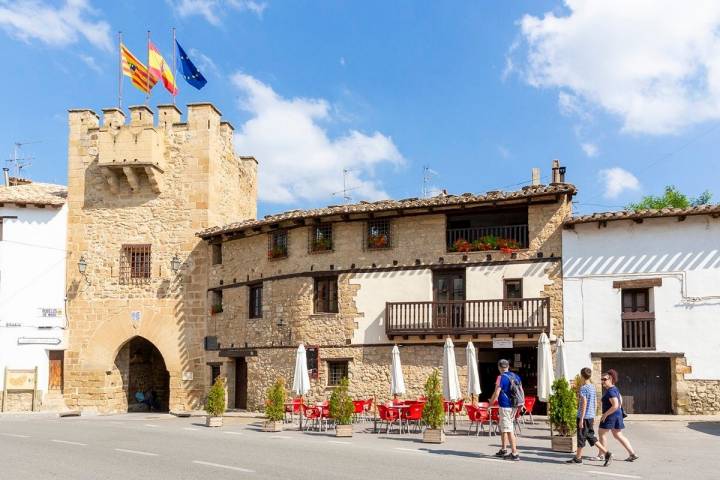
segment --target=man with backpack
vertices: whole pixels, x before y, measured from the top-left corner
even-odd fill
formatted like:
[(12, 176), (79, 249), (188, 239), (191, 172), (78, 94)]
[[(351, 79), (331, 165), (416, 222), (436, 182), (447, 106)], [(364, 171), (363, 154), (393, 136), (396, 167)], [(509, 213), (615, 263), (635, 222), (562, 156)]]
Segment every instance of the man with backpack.
[[(522, 387), (521, 378), (516, 374), (509, 371), (509, 361), (505, 359), (501, 359), (498, 363), (498, 368), (500, 372), (496, 382), (496, 388), (490, 400), (492, 406), (497, 399), (499, 410), (499, 424), (501, 435), (501, 448), (494, 456), (506, 458), (513, 461), (519, 461), (520, 458), (517, 449), (517, 444), (514, 432), (514, 420), (517, 409), (524, 405), (524, 393)], [(508, 455), (507, 446), (509, 443), (511, 451)]]

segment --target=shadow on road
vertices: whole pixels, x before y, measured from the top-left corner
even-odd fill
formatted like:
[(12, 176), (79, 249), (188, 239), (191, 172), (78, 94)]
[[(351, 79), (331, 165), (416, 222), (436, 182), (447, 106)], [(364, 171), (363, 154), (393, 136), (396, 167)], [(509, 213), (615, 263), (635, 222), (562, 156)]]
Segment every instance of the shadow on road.
[(703, 433), (716, 436), (720, 436), (720, 421), (716, 422), (688, 422), (688, 428)]

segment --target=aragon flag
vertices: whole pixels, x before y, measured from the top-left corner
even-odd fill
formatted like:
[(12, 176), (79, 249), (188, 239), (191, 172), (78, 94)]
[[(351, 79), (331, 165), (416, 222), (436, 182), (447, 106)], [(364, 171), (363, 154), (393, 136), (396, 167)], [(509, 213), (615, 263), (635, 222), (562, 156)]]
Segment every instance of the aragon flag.
[(147, 95), (157, 82), (152, 75), (148, 75), (148, 71), (145, 65), (141, 62), (121, 43), (120, 45), (122, 68), (123, 74), (131, 78), (133, 85)]
[(176, 40), (176, 44), (178, 52), (178, 62), (184, 78), (189, 84), (199, 90), (204, 87), (207, 81), (190, 60), (184, 50)]
[(172, 70), (155, 46), (152, 42), (149, 42), (149, 71), (151, 76), (157, 81), (162, 80), (165, 87), (173, 96), (177, 95), (178, 91)]

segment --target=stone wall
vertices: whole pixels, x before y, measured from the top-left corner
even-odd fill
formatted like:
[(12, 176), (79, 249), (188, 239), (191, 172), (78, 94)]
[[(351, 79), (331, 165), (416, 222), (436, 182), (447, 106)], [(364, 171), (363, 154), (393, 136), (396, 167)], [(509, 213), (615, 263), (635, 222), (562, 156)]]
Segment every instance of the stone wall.
[(716, 415), (720, 414), (720, 380), (686, 380), (688, 403), (685, 413), (689, 414), (706, 415)]
[[(19, 391), (17, 392), (9, 391), (5, 399), (4, 408), (4, 412), (28, 412), (32, 411), (33, 392)], [(2, 402), (3, 393), (0, 389), (0, 402)], [(42, 391), (38, 391), (38, 399), (42, 397)]]

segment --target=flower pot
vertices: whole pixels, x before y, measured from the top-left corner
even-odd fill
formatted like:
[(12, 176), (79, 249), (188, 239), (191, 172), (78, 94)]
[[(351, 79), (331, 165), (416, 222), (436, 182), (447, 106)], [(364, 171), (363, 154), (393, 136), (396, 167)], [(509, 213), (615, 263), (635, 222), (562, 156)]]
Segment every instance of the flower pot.
[(559, 452), (572, 453), (576, 452), (577, 448), (577, 439), (575, 435), (567, 436), (551, 435), (551, 450)]
[(427, 428), (423, 433), (423, 443), (444, 443), (445, 439), (445, 434), (443, 429), (435, 429)]
[(335, 426), (336, 431), (335, 436), (338, 437), (352, 437), (353, 431), (352, 425), (339, 425), (339, 424)]
[(209, 427), (222, 427), (223, 423), (223, 417), (221, 416), (212, 416), (208, 415), (207, 417), (206, 415), (206, 426)]
[(276, 421), (266, 420), (263, 424), (263, 431), (268, 432), (281, 432), (283, 428), (283, 422), (281, 421)]

